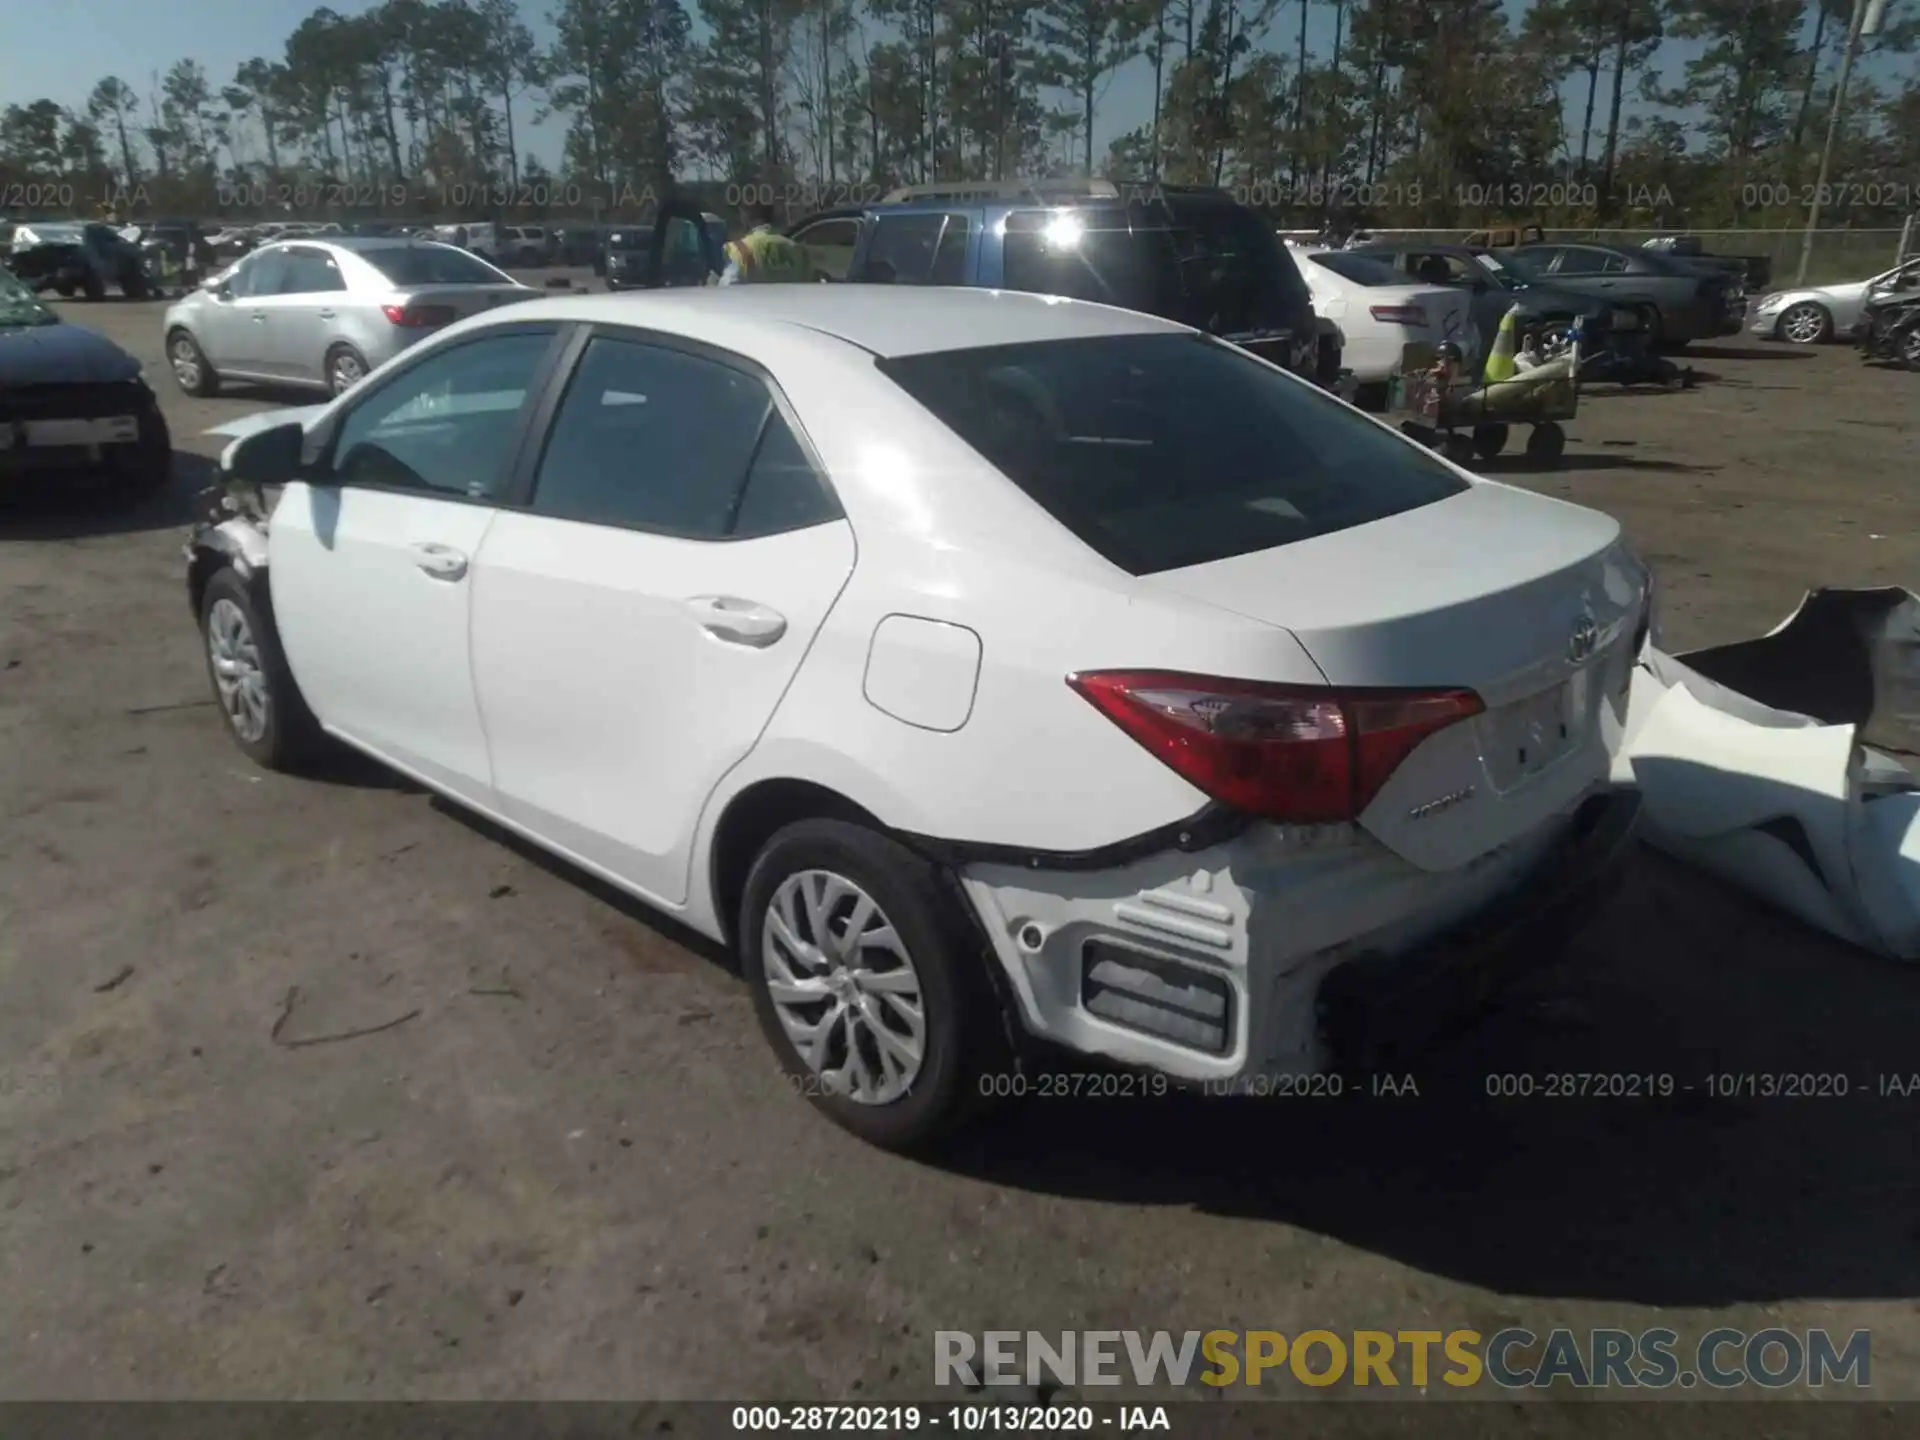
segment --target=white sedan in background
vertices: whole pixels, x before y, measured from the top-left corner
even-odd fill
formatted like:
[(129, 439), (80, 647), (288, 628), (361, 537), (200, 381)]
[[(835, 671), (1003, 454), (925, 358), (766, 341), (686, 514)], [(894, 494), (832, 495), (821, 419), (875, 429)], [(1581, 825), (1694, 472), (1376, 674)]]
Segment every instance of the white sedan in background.
[(1469, 362), (1476, 360), (1482, 338), (1471, 317), (1471, 295), (1456, 287), (1412, 285), (1388, 265), (1370, 257), (1288, 244), (1285, 248), (1307, 284), (1317, 316), (1338, 326), (1343, 338), (1342, 365), (1351, 371), (1369, 408), (1376, 408), (1391, 375), (1399, 368), (1406, 344), (1456, 342)]
[(1754, 335), (1800, 345), (1817, 345), (1836, 339), (1847, 340), (1864, 313), (1869, 297), (1882, 289), (1910, 291), (1920, 287), (1920, 256), (1864, 280), (1823, 286), (1810, 286), (1770, 292), (1753, 307), (1749, 328)]
[(791, 285), (543, 299), (450, 326), (342, 398), (288, 423), (262, 420), (222, 458), (246, 517), (208, 523), (189, 546), (188, 587), (226, 724), (259, 764), (293, 768), (326, 736), (343, 741), (735, 949), (778, 1061), (832, 1118), (876, 1144), (913, 1146), (967, 1112), (1033, 1038), (1189, 1083), (1248, 1088), (1333, 1066), (1452, 1012), (1598, 894), (1638, 803), (1608, 784), (1627, 686), (1647, 628), (1648, 577), (1606, 515), (1473, 477), (1284, 371), (1183, 326), (1112, 308), (1021, 293)]

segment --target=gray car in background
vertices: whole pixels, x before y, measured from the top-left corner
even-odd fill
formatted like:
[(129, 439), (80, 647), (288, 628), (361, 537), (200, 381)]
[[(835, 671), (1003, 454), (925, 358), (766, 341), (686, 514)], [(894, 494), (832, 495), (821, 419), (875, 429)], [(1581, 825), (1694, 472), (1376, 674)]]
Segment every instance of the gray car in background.
[(1800, 345), (1814, 345), (1848, 337), (1863, 314), (1869, 295), (1880, 290), (1901, 291), (1920, 289), (1920, 257), (1915, 257), (1892, 269), (1860, 281), (1830, 285), (1801, 287), (1773, 292), (1762, 298), (1754, 308), (1751, 331), (1754, 335)]
[(226, 381), (265, 382), (316, 388), (338, 395), (412, 344), (460, 318), (540, 294), (470, 253), (450, 245), (401, 238), (332, 236), (274, 243), (257, 250), (169, 308), (164, 321), (166, 353), (177, 384), (190, 395), (211, 395)]

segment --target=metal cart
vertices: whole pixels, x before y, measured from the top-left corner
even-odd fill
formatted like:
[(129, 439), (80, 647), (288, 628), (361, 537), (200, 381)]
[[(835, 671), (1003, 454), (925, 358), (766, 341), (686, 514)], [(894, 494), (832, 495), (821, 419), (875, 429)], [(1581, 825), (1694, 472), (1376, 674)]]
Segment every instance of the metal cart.
[(1562, 423), (1575, 417), (1578, 405), (1580, 352), (1577, 341), (1563, 356), (1532, 371), (1521, 371), (1509, 380), (1486, 385), (1466, 378), (1444, 386), (1435, 367), (1434, 346), (1415, 343), (1404, 348), (1401, 367), (1391, 380), (1388, 415), (1399, 416), (1402, 431), (1440, 450), (1457, 463), (1491, 459), (1505, 451), (1514, 424), (1530, 427), (1524, 451), (1529, 459), (1548, 466), (1558, 463), (1567, 439)]

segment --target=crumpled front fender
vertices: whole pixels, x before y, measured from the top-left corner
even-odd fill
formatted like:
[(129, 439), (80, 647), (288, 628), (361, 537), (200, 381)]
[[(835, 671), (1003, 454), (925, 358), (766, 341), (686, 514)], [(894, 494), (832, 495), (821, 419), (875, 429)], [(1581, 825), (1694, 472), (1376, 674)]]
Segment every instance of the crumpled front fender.
[(1649, 648), (1635, 674), (1615, 780), (1643, 793), (1642, 834), (1657, 848), (1714, 873), (1831, 934), (1894, 959), (1920, 960), (1920, 780), (1913, 767), (1920, 758), (1920, 596), (1903, 589), (1812, 591), (1793, 615), (1765, 637), (1674, 657)]

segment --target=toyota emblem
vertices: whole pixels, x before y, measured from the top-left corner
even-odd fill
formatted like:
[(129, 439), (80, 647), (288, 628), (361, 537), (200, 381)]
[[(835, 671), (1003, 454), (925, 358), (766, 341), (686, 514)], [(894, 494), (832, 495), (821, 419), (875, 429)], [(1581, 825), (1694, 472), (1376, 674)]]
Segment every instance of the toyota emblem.
[(1594, 652), (1598, 641), (1598, 630), (1592, 616), (1583, 614), (1573, 628), (1567, 647), (1568, 658), (1575, 663), (1585, 662)]

